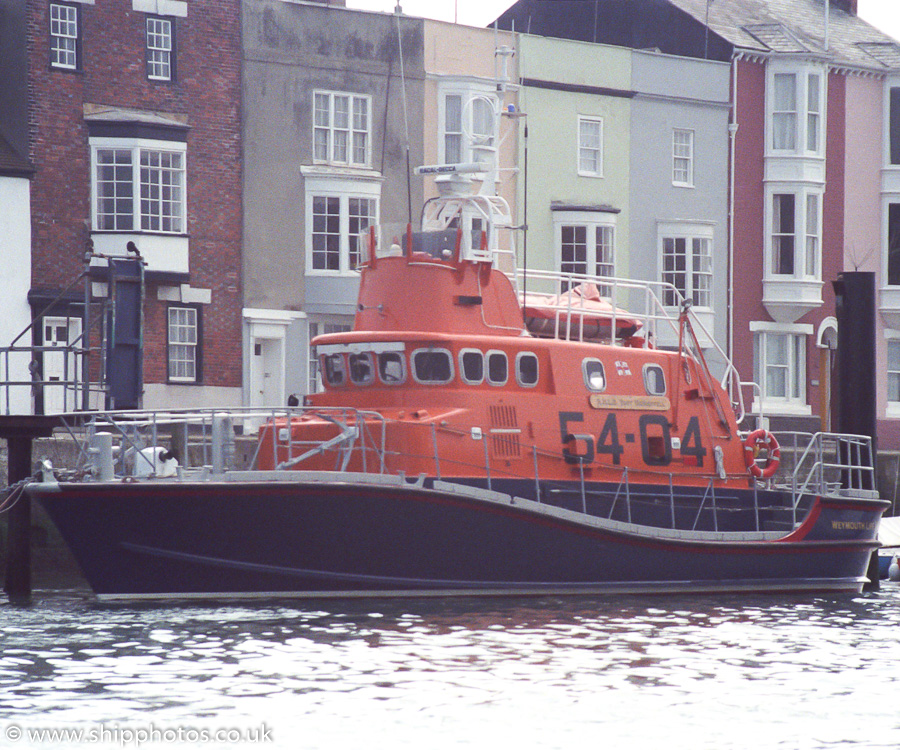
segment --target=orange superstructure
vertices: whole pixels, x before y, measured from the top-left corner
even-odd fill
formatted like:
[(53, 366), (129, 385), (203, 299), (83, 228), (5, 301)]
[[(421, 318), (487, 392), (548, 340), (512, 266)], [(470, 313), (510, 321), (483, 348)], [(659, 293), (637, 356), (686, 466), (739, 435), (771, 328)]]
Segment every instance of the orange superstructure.
[[(544, 320), (551, 322), (547, 338), (529, 333), (524, 320), (522, 299), (513, 280), (482, 255), (466, 254), (450, 232), (449, 246), (431, 254), (417, 250), (412, 237), (403, 251), (379, 258), (373, 243), (363, 265), (358, 310), (353, 332), (322, 336), (315, 340), (325, 392), (309, 397), (309, 406), (346, 407), (378, 413), (365, 424), (385, 441), (386, 469), (416, 475), (482, 478), (491, 472), (506, 477), (616, 481), (627, 470), (633, 481), (747, 487), (748, 478), (735, 417), (728, 395), (711, 375), (693, 339), (687, 310), (679, 323), (686, 343), (677, 352), (652, 348), (641, 334), (641, 321), (607, 300), (598, 308), (595, 283), (590, 296), (579, 291), (589, 284), (573, 277), (558, 277), (558, 295), (544, 295)], [(288, 461), (300, 449), (286, 446), (325, 439), (338, 428), (312, 413), (293, 425), (280, 455), (265, 447), (260, 454)], [(327, 452), (303, 460), (302, 468), (333, 469), (335, 458)], [(362, 471), (363, 454), (359, 452), (345, 463), (346, 470)], [(530, 293), (525, 309), (533, 315), (537, 295)]]

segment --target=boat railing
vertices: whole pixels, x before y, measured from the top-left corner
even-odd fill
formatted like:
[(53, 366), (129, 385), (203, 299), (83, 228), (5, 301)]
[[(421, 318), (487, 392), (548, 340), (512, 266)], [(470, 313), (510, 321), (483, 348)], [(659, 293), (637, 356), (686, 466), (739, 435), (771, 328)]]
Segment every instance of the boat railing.
[(794, 523), (806, 506), (817, 496), (838, 494), (845, 490), (855, 492), (875, 492), (876, 483), (871, 438), (867, 436), (826, 432), (811, 433), (778, 431), (774, 433), (780, 447), (782, 470), (773, 479), (772, 486), (777, 489), (789, 490), (794, 500), (793, 505)]
[[(404, 453), (389, 445), (388, 434), (393, 422), (377, 412), (337, 407), (296, 407), (269, 409), (223, 409), (190, 411), (77, 413), (64, 417), (73, 447), (69, 461), (61, 461), (51, 474), (59, 480), (113, 481), (117, 479), (165, 477), (184, 481), (214, 479), (233, 471), (252, 472), (266, 466), (288, 479), (293, 470), (321, 472), (325, 457), (328, 471), (407, 477), (398, 467), (414, 467), (420, 481), (429, 474), (437, 481), (480, 486), (492, 491), (521, 493), (537, 503), (553, 503), (561, 497), (567, 507), (592, 515), (632, 524), (637, 504), (651, 504), (660, 508), (659, 528), (683, 531), (728, 531), (730, 516), (737, 512), (747, 514), (742, 528), (759, 532), (795, 528), (816, 496), (875, 488), (869, 437), (831, 433), (779, 433), (783, 469), (772, 480), (752, 482), (753, 504), (736, 507), (734, 491), (722, 486), (720, 476), (710, 476), (699, 483), (693, 474), (690, 489), (685, 484), (688, 475), (660, 468), (639, 470), (622, 468), (618, 481), (605, 479), (601, 487), (592, 468), (581, 462), (566, 463), (577, 482), (561, 479), (559, 472), (548, 472), (548, 462), (567, 461), (562, 451), (555, 452), (515, 441), (520, 461), (517, 468), (510, 468), (508, 447), (497, 442), (510, 438), (488, 427), (460, 430), (435, 419), (416, 424), (405, 421), (403, 427), (423, 430), (420, 438), (405, 441)], [(458, 450), (440, 450), (449, 435), (468, 436), (481, 441), (481, 447), (463, 456)], [(178, 470), (168, 474), (160, 471), (158, 450), (177, 455)], [(296, 426), (312, 421), (320, 427), (316, 439), (301, 438)], [(787, 490), (790, 501), (777, 500), (784, 495), (768, 490)]]
[[(729, 395), (739, 423), (746, 417), (746, 410), (742, 386), (749, 385), (741, 382), (734, 364), (695, 310), (692, 303), (672, 283), (598, 275), (520, 269), (511, 279), (517, 289), (523, 290), (520, 296), (524, 304), (529, 304), (536, 295), (542, 295), (541, 307), (552, 312), (555, 320), (549, 329), (560, 339), (585, 341), (586, 319), (597, 316), (597, 307), (592, 306), (594, 289), (610, 308), (604, 314), (610, 321), (610, 335), (604, 343), (633, 346), (638, 343), (646, 347), (665, 341), (674, 344), (682, 340), (693, 357), (709, 359), (709, 354), (703, 355), (699, 348), (711, 350), (721, 364), (720, 383)], [(684, 341), (681, 328), (683, 314), (689, 322), (696, 337), (695, 341)], [(635, 334), (625, 325), (620, 328), (629, 335), (618, 337), (612, 333), (620, 330), (619, 324), (632, 320), (640, 321), (640, 330)], [(584, 289), (589, 289), (592, 294), (585, 294)]]

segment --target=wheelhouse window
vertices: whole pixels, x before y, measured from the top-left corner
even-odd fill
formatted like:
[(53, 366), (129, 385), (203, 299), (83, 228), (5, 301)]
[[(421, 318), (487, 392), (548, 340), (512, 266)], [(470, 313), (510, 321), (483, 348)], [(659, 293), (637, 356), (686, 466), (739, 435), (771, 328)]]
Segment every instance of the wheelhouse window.
[[(315, 346), (309, 345), (308, 350), (308, 393), (314, 393), (322, 391), (320, 360), (316, 355)], [(309, 323), (308, 332), (308, 338), (310, 342), (319, 335), (351, 331), (351, 325), (344, 323), (339, 323), (314, 321)]]
[(345, 384), (347, 379), (345, 359), (343, 354), (331, 354), (323, 356), (322, 361), (325, 379), (328, 384), (332, 386), (340, 386)]
[(370, 112), (371, 102), (370, 97), (335, 92), (315, 91), (314, 96), (314, 158), (316, 163), (368, 167), (370, 162), (371, 120)]
[(185, 153), (183, 149), (150, 148), (134, 145), (127, 147), (97, 147), (93, 148), (95, 198), (93, 216), (94, 231), (136, 231), (169, 234), (183, 234), (185, 230)]
[(578, 121), (578, 174), (584, 176), (603, 177), (603, 120), (600, 118), (584, 117), (579, 116)]
[(688, 187), (694, 186), (694, 131), (682, 129), (673, 129), (673, 184), (677, 186)]
[(506, 353), (498, 351), (489, 351), (487, 354), (487, 380), (489, 384), (498, 386), (506, 384), (508, 377), (508, 363)]
[(516, 379), (518, 384), (523, 387), (533, 387), (538, 383), (539, 375), (539, 361), (535, 354), (528, 352), (520, 352), (516, 358)]
[(80, 61), (80, 34), (79, 11), (77, 6), (59, 3), (51, 3), (49, 7), (50, 33), (50, 67), (72, 70), (78, 69)]
[(453, 367), (451, 353), (444, 349), (418, 349), (413, 352), (412, 357), (413, 374), (416, 381), (421, 384), (447, 384), (453, 379)]
[(589, 391), (596, 392), (600, 392), (605, 391), (607, 383), (604, 368), (602, 362), (596, 359), (584, 359), (582, 365), (583, 374), (585, 385)]
[(182, 307), (170, 306), (168, 310), (168, 378), (170, 382), (178, 382), (187, 383), (199, 381), (199, 309), (192, 307)]
[(356, 385), (368, 385), (374, 382), (375, 378), (375, 373), (374, 362), (372, 353), (353, 353), (348, 356), (349, 368), (349, 373), (351, 382)]
[(404, 383), (406, 378), (404, 355), (398, 352), (383, 352), (378, 354), (378, 372), (380, 381), (387, 385), (398, 385)]
[(168, 81), (174, 80), (174, 24), (171, 18), (148, 17), (146, 21), (146, 35), (147, 75), (149, 80)]
[(470, 385), (477, 385), (483, 382), (484, 378), (484, 356), (480, 350), (470, 349), (464, 349), (459, 354), (460, 371), (463, 382)]
[(661, 396), (666, 394), (666, 386), (663, 368), (658, 365), (649, 364), (643, 368), (643, 377), (646, 394), (654, 396)]

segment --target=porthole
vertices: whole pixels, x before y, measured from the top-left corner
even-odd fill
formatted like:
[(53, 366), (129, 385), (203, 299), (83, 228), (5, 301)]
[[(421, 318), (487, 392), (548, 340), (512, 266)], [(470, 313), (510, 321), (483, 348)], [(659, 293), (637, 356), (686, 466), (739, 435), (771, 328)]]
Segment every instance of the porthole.
[(666, 394), (666, 386), (663, 368), (658, 365), (652, 364), (644, 365), (643, 372), (643, 376), (646, 394), (656, 396), (662, 396)]
[(582, 366), (585, 385), (589, 391), (596, 392), (601, 392), (606, 390), (606, 378), (603, 363), (596, 359), (590, 358), (583, 360)]
[(482, 383), (484, 379), (484, 355), (480, 350), (472, 349), (464, 349), (459, 352), (460, 371), (463, 382), (470, 385), (477, 385)]
[(445, 349), (429, 349), (416, 349), (412, 354), (412, 360), (414, 379), (420, 384), (447, 384), (453, 379), (453, 367), (451, 353)]
[(489, 384), (497, 386), (505, 385), (508, 379), (508, 363), (506, 353), (494, 350), (488, 352), (486, 356), (487, 362), (487, 380)]
[(519, 385), (523, 387), (533, 387), (537, 384), (539, 377), (539, 365), (537, 356), (530, 352), (520, 352), (516, 358), (516, 378)]

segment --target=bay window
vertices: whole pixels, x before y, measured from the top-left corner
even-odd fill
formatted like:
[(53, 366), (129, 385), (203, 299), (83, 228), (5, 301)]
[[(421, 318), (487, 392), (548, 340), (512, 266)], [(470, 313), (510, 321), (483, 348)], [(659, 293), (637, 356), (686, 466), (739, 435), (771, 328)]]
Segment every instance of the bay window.
[(821, 275), (821, 210), (822, 196), (819, 190), (803, 189), (796, 191), (773, 192), (771, 196), (769, 223), (769, 251), (768, 275), (812, 279), (819, 279)]
[[(573, 210), (555, 210), (553, 216), (559, 270), (563, 273), (603, 277), (615, 277), (615, 214), (601, 212)], [(601, 288), (601, 293), (608, 293)]]
[(769, 118), (769, 147), (772, 152), (809, 154), (820, 155), (823, 150), (823, 116), (825, 105), (825, 88), (823, 80), (824, 71), (817, 66), (795, 65), (786, 71), (783, 62), (771, 73), (769, 80), (770, 89), (768, 98)]
[(754, 335), (754, 379), (759, 386), (762, 403), (755, 403), (754, 409), (762, 408), (770, 411), (795, 414), (812, 413), (807, 403), (806, 372), (806, 352), (808, 336), (813, 332), (810, 325), (783, 325), (762, 322), (749, 324)]
[(302, 168), (305, 178), (306, 206), (306, 273), (320, 275), (347, 275), (355, 273), (360, 257), (360, 234), (370, 227), (378, 224), (380, 191), (380, 178), (349, 178), (341, 174), (322, 173), (321, 168)]
[(93, 227), (95, 231), (146, 232), (172, 234), (183, 234), (185, 230), (185, 144), (145, 145), (124, 141), (114, 145), (111, 138), (108, 145), (95, 144), (92, 150), (94, 199), (93, 208)]

